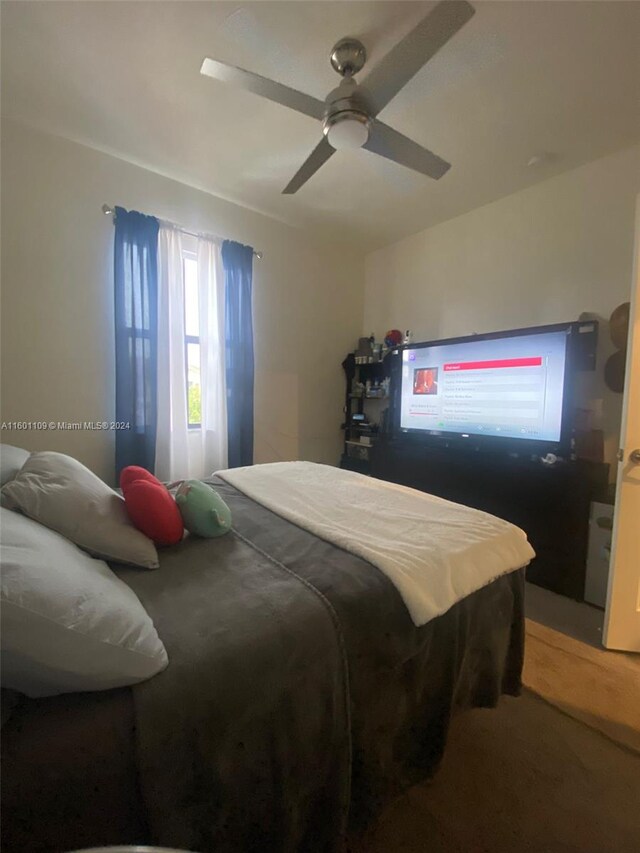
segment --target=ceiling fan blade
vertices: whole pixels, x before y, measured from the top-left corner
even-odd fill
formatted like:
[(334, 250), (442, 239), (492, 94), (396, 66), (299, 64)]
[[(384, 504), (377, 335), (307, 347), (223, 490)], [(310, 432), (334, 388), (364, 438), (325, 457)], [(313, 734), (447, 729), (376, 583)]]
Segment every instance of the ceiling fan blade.
[(422, 173), (434, 179), (439, 179), (449, 170), (450, 164), (427, 149), (376, 119), (372, 124), (369, 140), (363, 147), (370, 151), (411, 169)]
[(368, 93), (368, 101), (375, 117), (404, 86), (458, 31), (475, 14), (475, 9), (465, 0), (443, 0), (411, 31), (389, 51), (362, 83)]
[(200, 73), (226, 83), (230, 83), (294, 110), (319, 120), (323, 119), (325, 106), (323, 102), (311, 96), (269, 79), (253, 73), (210, 58), (205, 58), (200, 69)]
[(312, 152), (299, 170), (283, 191), (283, 194), (293, 194), (314, 175), (321, 166), (335, 153), (335, 149), (328, 143), (324, 136), (321, 141)]

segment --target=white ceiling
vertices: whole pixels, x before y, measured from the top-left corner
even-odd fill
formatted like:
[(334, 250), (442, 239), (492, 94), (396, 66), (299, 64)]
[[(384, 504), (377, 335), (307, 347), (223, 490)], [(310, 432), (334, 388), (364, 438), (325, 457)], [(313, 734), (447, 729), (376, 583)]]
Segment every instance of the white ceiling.
[[(205, 55), (251, 69), (323, 99), (340, 80), (327, 63), (331, 45), (345, 34), (361, 37), (369, 53), (369, 68), (431, 8), (426, 2), (115, 2), (2, 2), (2, 114), (96, 147), (296, 225), (317, 228), (329, 234), (348, 231), (362, 249), (382, 245), (640, 140), (640, 2), (475, 2), (476, 15), (382, 112), (381, 119), (447, 159), (454, 167), (438, 183), (365, 151), (339, 152), (294, 197), (280, 192), (321, 137), (321, 125), (312, 119), (198, 74)], [(543, 153), (550, 155), (537, 167), (526, 167), (531, 157)]]

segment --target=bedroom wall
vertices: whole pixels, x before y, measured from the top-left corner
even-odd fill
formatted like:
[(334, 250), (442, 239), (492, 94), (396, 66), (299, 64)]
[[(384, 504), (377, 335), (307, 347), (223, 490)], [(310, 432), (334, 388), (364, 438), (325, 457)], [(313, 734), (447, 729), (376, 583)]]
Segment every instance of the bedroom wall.
[[(565, 173), (369, 254), (365, 263), (365, 303), (362, 333), (381, 337), (388, 328), (412, 329), (415, 340), (427, 340), (578, 319), (584, 311), (606, 320), (617, 305), (629, 299), (631, 285), (635, 199), (640, 190), (640, 146), (636, 146)], [(613, 350), (605, 323), (601, 325), (597, 372), (580, 374), (579, 404), (602, 408), (602, 416), (596, 420), (605, 429), (607, 461), (613, 462), (618, 444), (622, 396), (607, 390), (602, 377), (604, 362)]]
[[(331, 249), (305, 232), (79, 144), (5, 121), (2, 130), (2, 421), (108, 421), (114, 418), (113, 280), (112, 275), (113, 226), (100, 207), (106, 202), (167, 218), (192, 229), (217, 233), (264, 250), (264, 257), (254, 265), (254, 313), (256, 364), (255, 461), (303, 458), (337, 465), (341, 443), (340, 429), (344, 389), (341, 365), (343, 354), (356, 345), (362, 314), (363, 259), (332, 242)], [(52, 449), (73, 454), (110, 482), (113, 475), (114, 435), (101, 432), (2, 431), (2, 441), (32, 449)]]

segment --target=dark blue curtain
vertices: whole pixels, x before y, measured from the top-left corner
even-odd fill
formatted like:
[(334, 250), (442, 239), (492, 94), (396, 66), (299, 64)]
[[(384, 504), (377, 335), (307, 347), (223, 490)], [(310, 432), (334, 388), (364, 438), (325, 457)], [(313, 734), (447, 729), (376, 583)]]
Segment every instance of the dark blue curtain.
[(253, 464), (254, 398), (254, 363), (252, 313), (252, 284), (253, 248), (231, 241), (224, 241), (222, 247), (222, 258), (225, 275), (225, 362), (227, 391), (228, 447), (228, 464), (230, 468)]
[(129, 424), (129, 428), (116, 430), (116, 478), (124, 466), (136, 464), (153, 472), (155, 461), (157, 410), (157, 253), (159, 223), (156, 218), (115, 207), (115, 247), (114, 262), (115, 284), (116, 388), (116, 422)]

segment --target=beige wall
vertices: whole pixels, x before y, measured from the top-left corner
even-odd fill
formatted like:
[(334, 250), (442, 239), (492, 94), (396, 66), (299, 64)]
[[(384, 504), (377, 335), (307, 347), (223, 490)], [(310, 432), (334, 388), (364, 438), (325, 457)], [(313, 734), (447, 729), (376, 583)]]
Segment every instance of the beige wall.
[[(628, 298), (631, 276), (634, 202), (640, 187), (640, 146), (604, 158), (427, 230), (368, 255), (364, 263), (346, 247), (316, 241), (312, 235), (92, 149), (4, 121), (2, 139), (2, 421), (80, 421), (112, 419), (114, 404), (113, 298), (112, 271), (113, 227), (99, 209), (104, 202), (142, 210), (199, 230), (213, 231), (264, 250), (264, 259), (254, 265), (254, 307), (256, 348), (256, 461), (303, 458), (335, 464), (339, 456), (343, 381), (340, 365), (344, 353), (353, 347), (360, 332), (381, 336), (389, 327), (412, 328), (416, 340), (436, 338), (575, 319), (584, 311), (606, 319), (615, 306)], [(91, 432), (2, 432), (2, 440), (32, 449), (50, 448), (73, 453), (107, 479), (113, 474), (113, 435)], [(603, 326), (597, 373), (581, 377), (580, 402), (602, 399), (609, 461), (617, 446), (621, 398), (604, 388), (601, 368), (612, 349)]]
[[(411, 329), (417, 341), (573, 320), (585, 311), (606, 319), (617, 304), (629, 300), (632, 266), (635, 198), (640, 189), (640, 145), (546, 181), (367, 255), (365, 267), (366, 286), (363, 333), (381, 335), (389, 328)], [(582, 406), (601, 399), (608, 461), (613, 461), (619, 433), (621, 396), (608, 391), (601, 376), (606, 358), (613, 350), (605, 323), (600, 327), (600, 343), (596, 374), (582, 374), (577, 396)]]
[[(355, 345), (361, 324), (363, 264), (347, 247), (318, 243), (309, 234), (92, 149), (4, 121), (2, 139), (2, 421), (82, 421), (111, 420), (114, 416), (113, 282), (112, 277), (113, 227), (101, 211), (102, 203), (117, 204), (176, 221), (192, 229), (217, 233), (264, 250), (264, 258), (254, 265), (254, 317), (256, 362), (255, 461), (301, 458), (335, 464), (339, 459), (344, 385), (340, 364), (345, 353)], [(114, 434), (95, 432), (5, 432), (1, 440), (31, 449), (52, 449), (72, 453), (106, 479), (113, 477)]]

